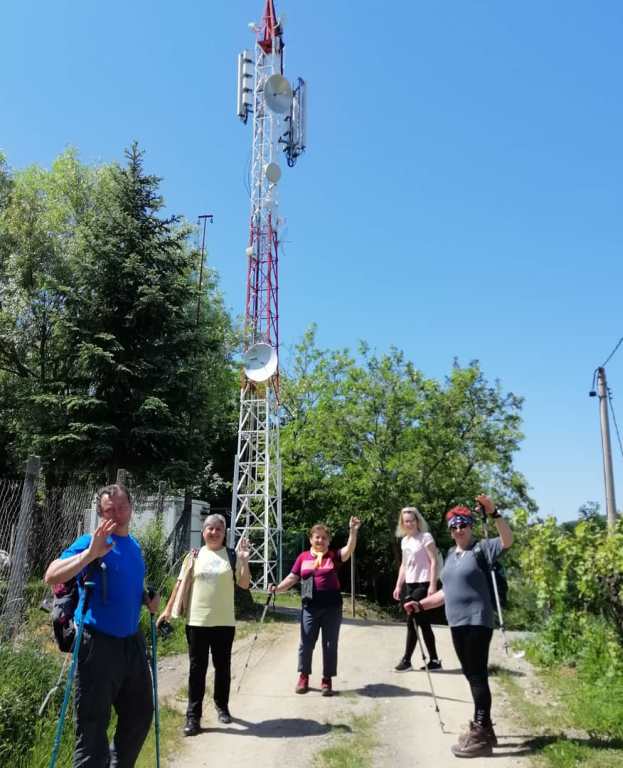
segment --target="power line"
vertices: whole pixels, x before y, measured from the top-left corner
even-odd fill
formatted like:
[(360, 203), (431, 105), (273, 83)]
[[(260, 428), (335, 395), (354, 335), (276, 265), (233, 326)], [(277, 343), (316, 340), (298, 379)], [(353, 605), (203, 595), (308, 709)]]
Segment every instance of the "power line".
[(601, 367), (605, 367), (607, 363), (611, 360), (614, 355), (623, 342), (623, 337), (621, 337), (616, 345), (604, 363), (602, 363)]
[(612, 396), (610, 391), (608, 388), (608, 400), (617, 437), (618, 442), (622, 457), (623, 457), (623, 444), (617, 422), (612, 400)]

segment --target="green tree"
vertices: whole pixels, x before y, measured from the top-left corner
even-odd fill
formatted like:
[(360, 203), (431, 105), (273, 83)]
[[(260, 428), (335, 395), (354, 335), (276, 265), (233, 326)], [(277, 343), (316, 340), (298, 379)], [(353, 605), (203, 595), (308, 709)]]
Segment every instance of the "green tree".
[(398, 550), (394, 532), (399, 509), (406, 504), (416, 504), (429, 520), (434, 534), (444, 536), (443, 515), (455, 503), (470, 503), (480, 490), (491, 490), (502, 507), (520, 504), (533, 508), (524, 478), (514, 470), (512, 460), (520, 441), (520, 398), (502, 392), (499, 384), (489, 385), (476, 362), (463, 369), (456, 363), (444, 383), (425, 378), (396, 348), (379, 357), (362, 343), (357, 360), (346, 351), (318, 350), (312, 328), (297, 348), (291, 371), (283, 377), (283, 402), (289, 417), (281, 437), (284, 468), (284, 515), (289, 530), (302, 530), (321, 518), (340, 531), (351, 514), (361, 515), (366, 523), (361, 532), (360, 573), (369, 590), (381, 598), (394, 577)]
[(126, 154), (127, 164), (92, 168), (81, 165), (73, 151), (60, 156), (49, 172), (35, 167), (16, 174), (8, 203), (1, 216), (3, 284), (0, 308), (0, 369), (14, 396), (14, 413), (2, 412), (2, 424), (14, 426), (16, 456), (35, 451), (42, 456), (48, 482), (54, 484), (77, 472), (109, 480), (118, 466), (130, 470), (137, 480), (168, 479), (173, 486), (212, 487), (215, 482), (215, 460), (232, 437), (232, 410), (235, 406), (236, 377), (230, 358), (237, 339), (216, 288), (214, 274), (209, 274), (200, 293), (196, 282), (197, 253), (188, 246), (189, 227), (177, 216), (164, 216), (158, 178), (144, 172), (142, 154), (135, 144)]

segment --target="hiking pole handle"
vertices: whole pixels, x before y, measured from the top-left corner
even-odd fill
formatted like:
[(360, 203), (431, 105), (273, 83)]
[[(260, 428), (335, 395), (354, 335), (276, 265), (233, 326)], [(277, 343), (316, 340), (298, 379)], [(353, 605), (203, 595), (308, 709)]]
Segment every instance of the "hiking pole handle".
[(480, 502), (477, 502), (475, 506), (475, 511), (477, 515), (481, 516), (482, 519), (485, 524), (487, 523), (487, 514), (484, 507), (483, 506)]
[(269, 592), (266, 599), (263, 609), (260, 621), (259, 623), (262, 624), (266, 616), (270, 603), (272, 598), (274, 608), (275, 596), (276, 592)]

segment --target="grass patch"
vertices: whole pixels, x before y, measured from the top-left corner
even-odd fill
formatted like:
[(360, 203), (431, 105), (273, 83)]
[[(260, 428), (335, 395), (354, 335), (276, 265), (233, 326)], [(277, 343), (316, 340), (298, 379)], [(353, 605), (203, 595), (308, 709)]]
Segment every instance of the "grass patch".
[[(509, 697), (515, 718), (525, 727), (533, 732), (534, 736), (526, 740), (526, 750), (533, 756), (534, 764), (542, 768), (575, 768), (580, 765), (586, 768), (623, 768), (623, 741), (616, 737), (601, 738), (595, 733), (590, 733), (586, 723), (596, 724), (604, 705), (600, 700), (597, 710), (591, 707), (579, 690), (580, 683), (574, 670), (561, 668), (540, 673), (536, 683), (543, 688), (543, 694), (534, 699), (529, 699), (521, 685), (510, 675), (501, 671), (496, 675), (496, 679), (502, 686)], [(620, 698), (604, 696), (611, 699), (611, 709), (607, 721), (608, 723), (621, 706)]]
[(354, 716), (349, 729), (342, 726), (334, 726), (330, 734), (331, 744), (319, 752), (314, 762), (315, 768), (368, 768), (372, 766), (373, 753), (377, 743), (375, 728), (378, 717), (376, 712), (368, 715)]
[[(182, 730), (184, 719), (180, 713), (166, 706), (160, 705), (160, 746), (161, 762), (172, 757), (178, 750), (183, 737)], [(155, 731), (153, 724), (136, 764), (136, 768), (152, 768), (156, 763)]]

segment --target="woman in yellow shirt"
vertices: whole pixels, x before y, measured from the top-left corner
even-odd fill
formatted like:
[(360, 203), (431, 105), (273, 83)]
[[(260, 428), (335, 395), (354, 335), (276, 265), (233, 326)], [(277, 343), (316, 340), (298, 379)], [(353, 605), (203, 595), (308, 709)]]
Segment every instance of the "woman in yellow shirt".
[(184, 594), (186, 628), (189, 656), (188, 702), (184, 735), (191, 736), (199, 733), (209, 656), (211, 651), (215, 673), (214, 700), (219, 723), (231, 723), (231, 717), (228, 704), (231, 681), (231, 653), (235, 632), (234, 599), (234, 581), (243, 589), (248, 589), (250, 582), (249, 557), (249, 545), (245, 539), (241, 539), (236, 552), (229, 552), (225, 546), (226, 523), (223, 515), (211, 514), (205, 520), (202, 531), (204, 544), (198, 552), (193, 551), (185, 558), (178, 579), (164, 611), (158, 619), (158, 624), (171, 619), (177, 598)]

